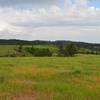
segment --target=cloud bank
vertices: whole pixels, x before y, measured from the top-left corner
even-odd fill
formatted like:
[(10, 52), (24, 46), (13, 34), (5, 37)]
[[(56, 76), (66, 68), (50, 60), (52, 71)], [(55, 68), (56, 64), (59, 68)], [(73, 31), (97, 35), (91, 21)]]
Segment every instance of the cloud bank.
[[(11, 38), (28, 39), (32, 40), (36, 39), (53, 40), (61, 39), (82, 41), (93, 42), (100, 42), (99, 38), (100, 34), (100, 8), (95, 7), (95, 4), (94, 6), (90, 6), (91, 1), (89, 0), (64, 0), (66, 1), (60, 0), (0, 0), (0, 37), (3, 38)], [(26, 6), (29, 4), (34, 5), (32, 6)], [(17, 4), (17, 8), (13, 6)], [(39, 5), (44, 5), (42, 6), (37, 6)], [(24, 4), (24, 9), (22, 9), (23, 7)], [(21, 7), (19, 6), (20, 4), (21, 6)]]

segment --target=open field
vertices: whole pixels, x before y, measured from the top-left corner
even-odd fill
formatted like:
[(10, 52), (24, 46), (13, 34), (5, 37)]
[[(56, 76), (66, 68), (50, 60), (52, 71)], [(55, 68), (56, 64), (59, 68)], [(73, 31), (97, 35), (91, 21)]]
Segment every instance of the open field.
[(78, 55), (78, 56), (70, 58), (70, 57), (44, 57), (20, 57), (14, 58), (6, 57), (0, 58), (0, 100), (100, 100), (100, 56), (94, 55)]

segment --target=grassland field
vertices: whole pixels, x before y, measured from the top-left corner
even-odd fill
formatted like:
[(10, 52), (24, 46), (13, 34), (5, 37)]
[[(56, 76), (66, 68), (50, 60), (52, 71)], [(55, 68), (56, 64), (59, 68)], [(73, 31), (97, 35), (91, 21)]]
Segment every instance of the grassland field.
[(0, 100), (100, 100), (100, 56), (98, 55), (78, 55), (74, 57), (14, 57), (16, 58), (6, 57), (0, 58)]

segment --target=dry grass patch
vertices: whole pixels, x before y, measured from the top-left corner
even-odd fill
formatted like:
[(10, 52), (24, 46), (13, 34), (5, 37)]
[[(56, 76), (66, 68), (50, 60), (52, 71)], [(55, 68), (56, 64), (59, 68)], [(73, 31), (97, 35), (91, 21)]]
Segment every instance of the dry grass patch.
[(36, 94), (32, 91), (29, 91), (21, 93), (15, 95), (10, 98), (12, 100), (36, 100)]
[(26, 66), (28, 67), (13, 67), (12, 70), (13, 72), (18, 74), (21, 73), (21, 74), (24, 73), (25, 75), (25, 73), (38, 74), (51, 74), (49, 75), (54, 74), (55, 74), (56, 70), (53, 68), (42, 68), (34, 67), (30, 67)]

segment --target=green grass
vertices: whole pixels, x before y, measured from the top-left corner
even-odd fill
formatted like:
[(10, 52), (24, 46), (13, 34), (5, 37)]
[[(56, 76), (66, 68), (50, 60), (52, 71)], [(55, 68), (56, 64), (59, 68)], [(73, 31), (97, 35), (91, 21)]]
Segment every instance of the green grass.
[[(23, 96), (21, 97), (34, 95), (34, 98), (37, 100), (100, 100), (100, 56), (94, 55), (79, 55), (75, 57), (42, 57), (22, 57), (12, 58), (8, 57), (0, 58), (0, 100), (11, 100), (13, 99), (11, 98)], [(25, 99), (23, 100), (27, 100), (29, 99)], [(21, 99), (16, 99), (19, 100)]]

